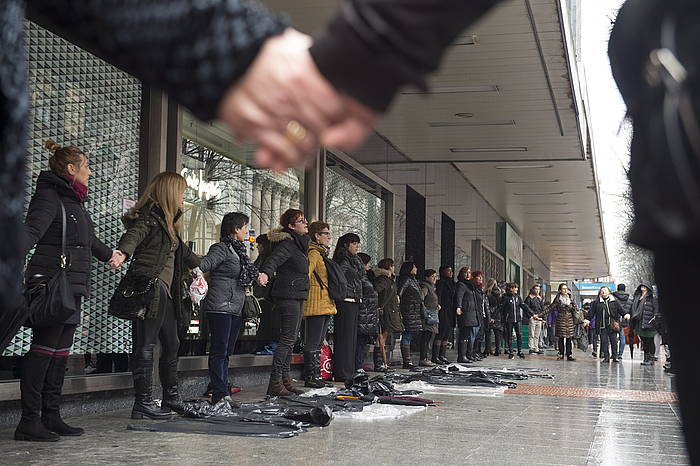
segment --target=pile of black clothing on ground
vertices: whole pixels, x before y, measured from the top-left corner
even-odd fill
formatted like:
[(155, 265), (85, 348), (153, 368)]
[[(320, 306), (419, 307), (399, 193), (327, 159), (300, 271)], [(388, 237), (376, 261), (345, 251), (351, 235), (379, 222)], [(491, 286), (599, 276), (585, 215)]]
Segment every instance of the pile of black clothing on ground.
[(188, 401), (185, 415), (168, 421), (142, 426), (129, 425), (126, 429), (137, 431), (183, 433), (278, 438), (286, 438), (295, 436), (305, 432), (310, 428), (328, 426), (334, 418), (334, 412), (362, 412), (365, 406), (376, 403), (409, 406), (430, 406), (435, 404), (433, 400), (416, 397), (419, 391), (397, 391), (391, 382), (382, 376), (371, 378), (361, 369), (346, 383), (346, 387), (331, 394), (307, 397), (296, 396), (278, 397), (255, 403), (236, 403), (225, 398), (215, 405), (203, 400)]
[(525, 380), (532, 377), (553, 378), (553, 376), (539, 369), (529, 368), (521, 368), (517, 369), (505, 368), (469, 367), (454, 364), (449, 366), (440, 366), (427, 369), (416, 368), (412, 372), (387, 374), (386, 379), (395, 383), (407, 383), (419, 381), (434, 385), (444, 386), (449, 385), (467, 387), (465, 386), (478, 387), (494, 387), (503, 386), (516, 389), (517, 385), (513, 380)]

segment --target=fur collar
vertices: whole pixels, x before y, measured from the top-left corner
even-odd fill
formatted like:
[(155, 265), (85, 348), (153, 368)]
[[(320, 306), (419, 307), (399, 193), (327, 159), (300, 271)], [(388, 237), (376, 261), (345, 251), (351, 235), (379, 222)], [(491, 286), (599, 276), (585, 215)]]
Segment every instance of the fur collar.
[(282, 227), (278, 227), (271, 230), (267, 233), (267, 239), (272, 243), (282, 242), (281, 241), (292, 238), (290, 234), (283, 229)]
[(374, 273), (377, 277), (382, 276), (387, 277), (391, 279), (393, 276), (390, 271), (385, 269), (379, 268), (374, 268), (373, 271)]

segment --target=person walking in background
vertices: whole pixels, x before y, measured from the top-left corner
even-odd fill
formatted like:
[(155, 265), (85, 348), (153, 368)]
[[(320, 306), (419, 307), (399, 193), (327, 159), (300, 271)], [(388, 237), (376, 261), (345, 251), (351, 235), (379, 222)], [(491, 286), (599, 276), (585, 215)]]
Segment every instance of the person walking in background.
[(455, 306), (454, 303), (456, 284), (453, 278), (453, 269), (449, 266), (444, 266), (440, 268), (440, 277), (436, 284), (436, 292), (438, 296), (440, 308), (439, 313), (438, 335), (435, 338), (433, 345), (433, 355), (437, 352), (437, 356), (430, 359), (435, 364), (449, 364), (450, 362), (446, 357), (446, 351), (450, 338), (454, 331), (456, 320)]
[(644, 359), (641, 365), (654, 365), (653, 357), (656, 351), (654, 340), (656, 333), (654, 325), (655, 316), (658, 312), (658, 305), (652, 288), (648, 285), (642, 284), (636, 290), (631, 305), (631, 326), (635, 329), (635, 333), (641, 338), (644, 355)]
[(542, 319), (534, 317), (536, 315), (541, 314), (544, 310), (544, 303), (542, 298), (540, 295), (541, 291), (541, 287), (539, 284), (535, 284), (530, 290), (528, 295), (525, 299), (524, 303), (529, 309), (531, 314), (534, 316), (529, 319), (529, 337), (528, 341), (529, 345), (529, 354), (545, 354), (539, 347), (540, 338), (544, 322)]
[(360, 252), (358, 256), (363, 265), (364, 273), (361, 278), (362, 290), (362, 300), (360, 304), (360, 308), (358, 320), (358, 332), (355, 370), (362, 369), (368, 344), (375, 343), (379, 332), (379, 312), (378, 295), (372, 283), (374, 275), (371, 269), (371, 256)]
[(529, 309), (524, 303), (518, 292), (518, 285), (514, 283), (507, 284), (507, 290), (502, 298), (499, 306), (501, 315), (504, 323), (504, 336), (508, 350), (509, 360), (514, 358), (512, 345), (513, 331), (515, 331), (517, 346), (517, 355), (524, 360), (525, 356), (522, 352), (522, 323), (523, 319), (530, 319), (532, 316)]
[(486, 334), (486, 344), (487, 352), (490, 351), (490, 340), (491, 334), (493, 334), (494, 348), (493, 355), (498, 356), (501, 352), (502, 335), (503, 327), (502, 316), (500, 310), (500, 303), (503, 293), (496, 280), (492, 278), (489, 280), (485, 289), (485, 296), (490, 310), (489, 315), (489, 323), (488, 330)]
[(613, 362), (620, 362), (618, 353), (619, 345), (617, 339), (619, 330), (613, 327), (616, 321), (619, 326), (619, 321), (623, 317), (621, 307), (607, 286), (600, 287), (598, 298), (591, 302), (590, 309), (587, 314), (587, 318), (591, 320), (595, 318), (597, 331), (600, 337), (600, 342), (601, 352), (604, 358), (604, 362), (610, 362), (610, 352), (612, 347), (612, 358)]
[(402, 334), (401, 345), (401, 351), (404, 369), (413, 369), (414, 366), (411, 360), (411, 344), (415, 339), (419, 337), (422, 329), (423, 311), (424, 305), (419, 284), (416, 278), (417, 268), (416, 264), (410, 260), (402, 264), (397, 282), (398, 295), (400, 300), (400, 308), (404, 330)]
[(632, 301), (629, 294), (626, 291), (626, 284), (618, 284), (616, 291), (612, 293), (619, 304), (621, 308), (621, 313), (622, 318), (620, 321), (620, 330), (618, 336), (619, 341), (618, 358), (622, 359), (624, 353), (626, 336), (625, 335), (624, 329), (629, 326), (629, 319), (624, 316), (631, 316), (631, 307)]
[[(433, 350), (431, 355), (433, 360), (438, 358), (435, 345), (430, 345), (432, 340), (438, 333), (438, 324), (429, 325), (426, 321), (423, 317), (420, 345), (420, 353), (419, 366), (426, 367), (431, 367), (435, 365), (428, 357), (429, 352), (432, 346)], [(423, 279), (420, 283), (421, 294), (425, 308), (439, 313), (440, 308), (439, 299), (435, 287), (437, 279), (437, 272), (432, 269), (427, 269), (424, 273)]]
[(320, 388), (327, 386), (321, 376), (321, 348), (326, 337), (331, 317), (337, 313), (335, 302), (329, 296), (329, 277), (325, 262), (328, 256), (332, 239), (329, 223), (317, 221), (309, 224), (309, 232), (310, 242), (308, 250), (309, 267), (308, 272), (310, 286), (308, 297), (303, 306), (303, 317), (305, 324), (304, 371), (305, 387)]
[[(181, 175), (173, 172), (163, 172), (154, 177), (137, 203), (122, 219), (127, 229), (119, 241), (118, 249), (123, 254), (112, 262), (119, 266), (125, 257), (131, 261), (126, 276), (145, 277), (151, 281), (156, 290), (144, 319), (135, 319), (132, 323), (133, 344), (132, 369), (134, 382), (135, 400), (131, 416), (135, 419), (162, 419), (171, 416), (171, 410), (182, 414), (185, 410), (178, 388), (178, 353), (179, 347), (178, 326), (184, 327), (190, 324), (191, 309), (180, 299), (184, 290), (183, 275), (201, 264), (199, 259), (181, 239), (182, 209), (187, 183)], [(160, 342), (161, 350), (159, 372), (163, 393), (161, 409), (157, 409), (152, 396), (152, 380), (155, 345)]]
[(543, 313), (537, 316), (541, 318), (550, 314), (556, 312), (555, 331), (555, 335), (558, 339), (558, 344), (559, 352), (558, 359), (562, 360), (565, 356), (568, 361), (576, 361), (572, 354), (573, 344), (573, 339), (575, 335), (576, 327), (574, 319), (574, 314), (578, 309), (568, 287), (565, 283), (561, 283), (558, 288), (558, 292), (552, 303), (547, 307)]
[(364, 267), (358, 256), (360, 237), (354, 233), (346, 233), (339, 238), (333, 256), (333, 260), (340, 265), (347, 280), (347, 292), (345, 300), (336, 302), (338, 312), (334, 320), (334, 337), (333, 376), (335, 381), (344, 382), (352, 378), (356, 368), (356, 358), (359, 314), (363, 295), (363, 278), (367, 275)]
[(378, 294), (378, 298), (380, 315), (380, 331), (374, 353), (374, 360), (375, 370), (379, 367), (379, 371), (386, 372), (389, 362), (387, 357), (386, 346), (389, 340), (396, 333), (402, 333), (404, 330), (400, 308), (400, 302), (394, 277), (395, 266), (392, 258), (385, 258), (380, 260), (377, 267), (373, 271), (375, 276), (374, 287)]
[(233, 212), (224, 215), (220, 229), (220, 241), (211, 246), (206, 256), (202, 258), (199, 268), (203, 273), (209, 273), (207, 293), (201, 305), (201, 310), (207, 314), (210, 337), (210, 347), (208, 365), (212, 394), (211, 403), (216, 404), (231, 393), (229, 381), (229, 356), (233, 354), (242, 324), (242, 311), (245, 299), (246, 288), (251, 287), (258, 277), (258, 270), (248, 256), (245, 241), (248, 236), (249, 217), (243, 213)]
[(290, 376), (292, 351), (299, 332), (303, 303), (307, 300), (310, 286), (308, 250), (309, 246), (308, 224), (303, 211), (296, 209), (289, 209), (281, 215), (280, 226), (266, 234), (270, 243), (270, 251), (260, 267), (258, 282), (261, 286), (271, 286), (269, 294), (274, 303), (274, 312), (279, 314), (281, 327), (279, 343), (275, 349), (267, 394), (271, 396), (287, 396), (304, 392), (295, 387)]
[(58, 441), (60, 436), (75, 436), (83, 434), (83, 429), (67, 425), (61, 418), (60, 409), (62, 388), (75, 331), (81, 320), (81, 307), (83, 299), (90, 294), (91, 260), (93, 256), (103, 262), (108, 262), (122, 254), (112, 250), (96, 237), (92, 220), (84, 205), (88, 191), (89, 179), (92, 174), (86, 154), (76, 146), (61, 146), (50, 140), (44, 144), (50, 153), (49, 162), (50, 171), (42, 171), (37, 180), (36, 189), (31, 199), (25, 221), (26, 237), (22, 250), (25, 256), (36, 246), (25, 272), (26, 281), (30, 288), (34, 283), (47, 282), (60, 271), (62, 258), (62, 236), (66, 239), (66, 253), (69, 257), (70, 265), (67, 270), (67, 275), (75, 302), (75, 312), (63, 322), (56, 322), (51, 326), (33, 328), (30, 350), (24, 355), (20, 383), (22, 416), (13, 436), (17, 440), (42, 441)]

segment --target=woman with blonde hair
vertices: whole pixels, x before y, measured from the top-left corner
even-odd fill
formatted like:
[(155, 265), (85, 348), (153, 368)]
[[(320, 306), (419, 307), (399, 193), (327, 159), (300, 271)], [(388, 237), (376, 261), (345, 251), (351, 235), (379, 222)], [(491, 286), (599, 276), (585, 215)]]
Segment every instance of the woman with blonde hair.
[(103, 262), (110, 261), (116, 254), (96, 237), (91, 219), (84, 205), (86, 199), (91, 172), (86, 154), (76, 146), (61, 146), (52, 141), (47, 141), (45, 145), (51, 155), (49, 159), (50, 171), (42, 171), (37, 179), (36, 190), (31, 200), (25, 221), (26, 241), (22, 253), (26, 256), (31, 248), (37, 246), (26, 268), (26, 280), (30, 289), (35, 284), (46, 283), (60, 271), (62, 251), (62, 237), (64, 237), (67, 260), (67, 275), (75, 302), (75, 311), (64, 321), (33, 329), (30, 350), (24, 355), (21, 378), (21, 395), (22, 417), (15, 433), (15, 440), (42, 441), (58, 441), (60, 436), (77, 436), (83, 434), (83, 429), (69, 426), (60, 417), (61, 392), (75, 331), (81, 319), (81, 305), (83, 298), (89, 295), (90, 287), (91, 257), (95, 257)]
[[(135, 401), (131, 417), (135, 419), (147, 418), (154, 419), (168, 418), (172, 413), (171, 409), (181, 414), (184, 409), (178, 390), (177, 372), (179, 343), (178, 334), (178, 324), (183, 326), (189, 324), (190, 312), (181, 299), (184, 273), (200, 265), (200, 258), (192, 252), (180, 237), (184, 195), (187, 184), (183, 177), (173, 172), (164, 172), (155, 176), (136, 205), (122, 218), (127, 230), (119, 240), (118, 249), (123, 255), (112, 262), (119, 266), (126, 258), (131, 261), (125, 280), (134, 279), (134, 283), (145, 283), (156, 290), (143, 319), (133, 319), (132, 361), (135, 395)], [(157, 409), (152, 399), (152, 379), (155, 345), (159, 341), (161, 345), (159, 371), (163, 393), (161, 409)]]

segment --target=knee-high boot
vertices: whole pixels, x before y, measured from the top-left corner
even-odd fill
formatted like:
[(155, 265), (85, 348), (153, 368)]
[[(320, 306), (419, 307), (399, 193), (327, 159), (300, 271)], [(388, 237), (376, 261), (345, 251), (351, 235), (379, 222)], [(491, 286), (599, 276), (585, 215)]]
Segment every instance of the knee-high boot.
[(59, 440), (59, 435), (47, 429), (41, 421), (40, 416), (42, 402), (41, 398), (47, 371), (52, 358), (50, 355), (30, 351), (23, 358), (21, 382), (21, 398), (22, 416), (14, 434), (15, 440), (50, 442)]
[(159, 364), (159, 372), (163, 393), (163, 397), (161, 406), (161, 410), (170, 413), (172, 410), (181, 415), (186, 414), (187, 410), (179, 394), (178, 383), (178, 357), (170, 360), (165, 360), (161, 357)]
[(150, 345), (143, 349), (134, 361), (133, 373), (135, 397), (135, 402), (132, 410), (131, 419), (138, 419), (148, 418), (157, 420), (170, 419), (172, 412), (165, 412), (157, 408), (153, 400), (152, 395), (153, 359), (154, 345)]
[(401, 351), (403, 363), (403, 368), (406, 369), (412, 369), (415, 367), (411, 361), (411, 349), (410, 344), (401, 344)]
[(62, 436), (81, 436), (84, 432), (83, 428), (72, 427), (66, 424), (62, 419), (60, 413), (61, 396), (62, 388), (65, 376), (68, 356), (51, 358), (47, 371), (42, 392), (42, 409), (41, 418), (42, 422), (47, 429), (56, 433)]
[(441, 363), (446, 364), (450, 364), (451, 362), (450, 360), (446, 358), (446, 354), (448, 341), (446, 340), (445, 340), (441, 342), (439, 357)]
[(304, 369), (305, 387), (316, 388), (321, 388), (329, 386), (320, 376), (320, 361), (321, 351), (308, 351), (304, 353)]
[(435, 364), (443, 364), (443, 362), (440, 358), (440, 353), (442, 346), (441, 341), (436, 338), (433, 343), (432, 348), (431, 357), (431, 361)]

